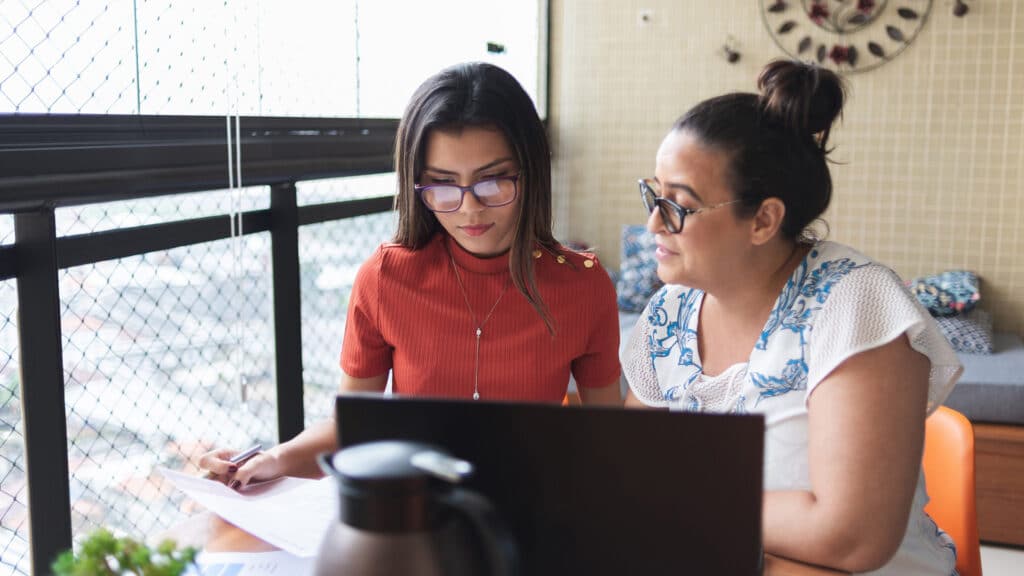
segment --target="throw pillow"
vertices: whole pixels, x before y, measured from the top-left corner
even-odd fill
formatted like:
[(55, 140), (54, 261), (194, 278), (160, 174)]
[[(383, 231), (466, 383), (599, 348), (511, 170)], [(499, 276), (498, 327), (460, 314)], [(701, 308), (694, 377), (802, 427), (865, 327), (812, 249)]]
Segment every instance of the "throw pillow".
[(962, 315), (935, 317), (940, 329), (952, 346), (955, 351), (976, 354), (991, 354), (993, 350), (992, 322), (988, 313), (978, 307), (969, 313)]
[(651, 297), (663, 284), (657, 275), (657, 263), (654, 253), (656, 247), (654, 235), (649, 232), (641, 225), (627, 225), (623, 227), (622, 236), (620, 271), (616, 283), (618, 305), (621, 310), (631, 312), (641, 312)]
[(921, 277), (908, 282), (908, 286), (912, 292), (933, 316), (949, 316), (959, 313), (965, 313), (973, 309), (980, 297), (978, 277), (972, 272), (964, 270), (951, 270), (936, 275)]

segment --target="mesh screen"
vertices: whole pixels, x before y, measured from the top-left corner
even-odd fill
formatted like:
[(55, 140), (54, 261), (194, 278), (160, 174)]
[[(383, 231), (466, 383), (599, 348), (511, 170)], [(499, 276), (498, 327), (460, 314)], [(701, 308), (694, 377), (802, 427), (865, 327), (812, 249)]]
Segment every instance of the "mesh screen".
[[(21, 421), (20, 380), (18, 358), (17, 303), (16, 283), (12, 280), (0, 282), (0, 574), (30, 573), (27, 487), (25, 474), (24, 443)], [(0, 215), (0, 244), (5, 245), (13, 243), (14, 237), (13, 218), (9, 215)]]
[[(418, 3), (401, 0), (305, 0), (300, 11), (290, 2), (230, 0), (214, 2), (159, 0), (110, 0), (104, 3), (75, 0), (0, 0), (0, 111), (105, 114), (308, 116), (335, 117), (398, 117), (421, 79), (457, 61), (488, 60), (513, 72), (543, 110), (538, 55), (542, 40), (541, 2), (508, 2), (504, 0), (446, 0)], [(429, 35), (429, 49), (423, 50), (425, 32), (459, 30), (459, 34), (435, 33)]]
[[(259, 233), (62, 270), (58, 274), (60, 296), (73, 536), (77, 539), (100, 525), (120, 533), (148, 536), (162, 532), (193, 513), (188, 502), (158, 474), (156, 466), (195, 471), (197, 456), (215, 446), (241, 447), (258, 441), (267, 446), (277, 443), (270, 233)], [(311, 423), (329, 416), (340, 375), (338, 363), (349, 292), (358, 267), (394, 230), (395, 214), (388, 212), (303, 227), (299, 232), (306, 421)], [(30, 574), (27, 500), (17, 355), (17, 297), (15, 281), (0, 283), (0, 462), (0, 574)], [(57, 209), (57, 235), (83, 234), (102, 230), (266, 207), (269, 201), (264, 187), (235, 192), (223, 191)], [(394, 176), (389, 174), (298, 184), (299, 198), (306, 204), (390, 194)], [(11, 216), (1, 216), (0, 243), (10, 244), (14, 235)]]
[(339, 201), (389, 195), (394, 195), (396, 186), (396, 176), (395, 172), (343, 178), (331, 179), (298, 183), (296, 188), (297, 202), (300, 206)]
[[(302, 305), (302, 356), (305, 387), (304, 408), (307, 425), (324, 419), (330, 415), (341, 374), (339, 362), (349, 295), (358, 267), (370, 256), (379, 244), (390, 239), (395, 229), (397, 213), (387, 212), (300, 228), (300, 274)], [(388, 194), (393, 190), (394, 174), (298, 184), (299, 203), (322, 202)]]
[[(24, 446), (22, 427), (18, 357), (18, 335), (16, 323), (17, 302), (16, 285), (14, 281), (0, 282), (0, 574), (30, 573), (28, 518), (28, 499), (25, 473)], [(5, 226), (2, 231), (5, 235), (11, 226)]]
[(75, 206), (60, 209), (55, 212), (57, 236), (64, 236), (160, 223), (269, 208), (269, 195), (264, 187), (254, 187), (232, 190), (224, 190), (154, 197), (134, 200)]
[(276, 442), (276, 405), (273, 372), (274, 346), (269, 261), (269, 233), (249, 236), (68, 269), (60, 273), (60, 279), (73, 532), (75, 538), (99, 526), (130, 534), (150, 535), (184, 518), (179, 494), (164, 482), (154, 466), (189, 469), (200, 454), (214, 446), (242, 446), (257, 440), (268, 446)]

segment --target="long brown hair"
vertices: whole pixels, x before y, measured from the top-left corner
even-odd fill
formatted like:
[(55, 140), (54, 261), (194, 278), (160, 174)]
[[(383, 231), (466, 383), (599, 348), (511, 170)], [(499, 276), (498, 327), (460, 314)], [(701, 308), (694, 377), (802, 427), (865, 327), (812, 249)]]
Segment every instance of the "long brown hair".
[(464, 127), (492, 127), (501, 131), (516, 155), (520, 167), (519, 190), (521, 200), (509, 256), (509, 266), (512, 282), (538, 312), (553, 335), (554, 329), (550, 315), (537, 289), (532, 253), (537, 245), (551, 252), (558, 252), (557, 242), (552, 234), (550, 148), (544, 127), (530, 98), (513, 76), (501, 68), (487, 63), (473, 62), (452, 66), (427, 79), (414, 93), (399, 124), (395, 147), (395, 161), (398, 183), (395, 205), (399, 217), (394, 242), (414, 250), (425, 246), (434, 235), (443, 230), (436, 217), (417, 198), (414, 187), (423, 170), (427, 138), (432, 130), (458, 130)]

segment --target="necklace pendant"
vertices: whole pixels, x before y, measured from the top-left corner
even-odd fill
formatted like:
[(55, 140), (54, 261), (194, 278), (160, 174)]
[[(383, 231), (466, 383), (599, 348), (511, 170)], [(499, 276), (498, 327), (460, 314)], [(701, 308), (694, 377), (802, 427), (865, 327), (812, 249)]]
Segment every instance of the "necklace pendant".
[(480, 397), (479, 392), (475, 391), (474, 391), (473, 395), (473, 399), (475, 400), (479, 400)]

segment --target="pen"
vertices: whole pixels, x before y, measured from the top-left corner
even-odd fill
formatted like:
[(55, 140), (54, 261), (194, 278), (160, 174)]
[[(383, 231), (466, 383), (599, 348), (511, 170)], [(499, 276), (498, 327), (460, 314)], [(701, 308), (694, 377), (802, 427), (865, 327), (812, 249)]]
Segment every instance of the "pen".
[(230, 458), (229, 461), (233, 464), (240, 464), (259, 453), (262, 449), (262, 445), (258, 443), (238, 453)]
[[(262, 445), (258, 443), (236, 454), (227, 460), (232, 464), (239, 464), (243, 463), (254, 456), (260, 453), (262, 449)], [(211, 479), (217, 475), (212, 472), (207, 472), (204, 477), (208, 479)]]

